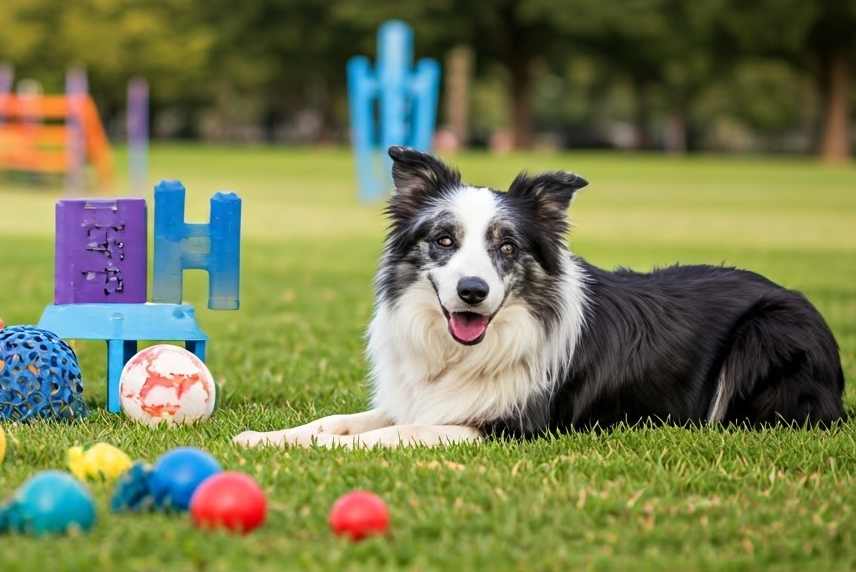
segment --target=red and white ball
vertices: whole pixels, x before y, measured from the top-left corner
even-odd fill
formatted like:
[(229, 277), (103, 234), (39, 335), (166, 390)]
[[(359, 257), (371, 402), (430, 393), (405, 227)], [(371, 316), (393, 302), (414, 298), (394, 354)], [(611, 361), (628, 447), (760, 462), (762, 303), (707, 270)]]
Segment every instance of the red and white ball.
[(155, 345), (140, 351), (125, 365), (120, 378), (120, 401), (123, 412), (133, 420), (152, 426), (160, 424), (187, 424), (206, 419), (213, 413), (216, 399), (216, 387), (212, 376), (206, 365), (195, 355), (182, 347), (171, 345)]

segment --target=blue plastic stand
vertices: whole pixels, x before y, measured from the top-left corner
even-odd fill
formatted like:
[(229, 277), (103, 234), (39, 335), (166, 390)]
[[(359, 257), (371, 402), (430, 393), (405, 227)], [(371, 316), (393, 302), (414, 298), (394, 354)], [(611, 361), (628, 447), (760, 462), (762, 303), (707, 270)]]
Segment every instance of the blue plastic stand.
[(352, 140), (355, 153), (361, 200), (368, 201), (380, 198), (391, 188), (390, 163), (385, 150), (394, 145), (403, 145), (427, 152), (431, 150), (436, 120), (440, 73), (439, 63), (432, 59), (422, 59), (412, 69), (413, 53), (413, 31), (405, 22), (393, 20), (383, 24), (378, 31), (378, 61), (376, 69), (372, 69), (369, 59), (363, 56), (354, 56), (347, 64), (348, 89)]
[(156, 186), (155, 194), (153, 302), (178, 304), (182, 302), (183, 273), (184, 269), (201, 269), (209, 272), (209, 308), (215, 310), (237, 310), (239, 306), (241, 200), (235, 193), (216, 193), (211, 199), (210, 224), (190, 224), (184, 222), (185, 200), (185, 188), (179, 181), (163, 181)]
[(65, 339), (104, 340), (108, 346), (107, 368), (108, 388), (108, 410), (115, 413), (120, 411), (119, 390), (120, 375), (126, 362), (137, 353), (137, 341), (146, 340), (169, 341), (183, 341), (187, 349), (204, 361), (208, 336), (198, 327), (193, 306), (188, 304), (84, 304), (50, 305), (44, 311), (38, 325), (42, 329), (48, 330)]

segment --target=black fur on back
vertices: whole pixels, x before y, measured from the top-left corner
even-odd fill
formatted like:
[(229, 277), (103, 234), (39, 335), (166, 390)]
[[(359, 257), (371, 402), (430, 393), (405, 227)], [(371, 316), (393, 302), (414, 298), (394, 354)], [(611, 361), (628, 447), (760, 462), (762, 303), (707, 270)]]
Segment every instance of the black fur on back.
[(836, 342), (824, 319), (802, 294), (782, 288), (756, 273), (731, 268), (707, 266), (675, 266), (645, 274), (628, 270), (604, 271), (578, 259), (589, 278), (587, 318), (570, 370), (552, 395), (535, 397), (521, 416), (485, 424), (483, 428), (488, 434), (533, 435), (548, 430), (604, 428), (623, 422), (631, 424), (647, 421), (687, 424), (706, 422), (721, 378), (729, 398), (722, 422), (758, 425), (781, 422), (827, 424), (841, 418), (844, 379)]

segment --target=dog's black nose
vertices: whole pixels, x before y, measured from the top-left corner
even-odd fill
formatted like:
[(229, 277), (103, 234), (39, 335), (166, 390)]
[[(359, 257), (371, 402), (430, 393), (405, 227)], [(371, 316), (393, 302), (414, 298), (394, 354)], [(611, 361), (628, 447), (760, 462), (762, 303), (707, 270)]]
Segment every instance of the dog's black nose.
[(465, 277), (460, 280), (457, 286), (457, 291), (460, 298), (465, 302), (472, 305), (480, 304), (488, 295), (489, 291), (489, 286), (483, 279), (476, 277)]

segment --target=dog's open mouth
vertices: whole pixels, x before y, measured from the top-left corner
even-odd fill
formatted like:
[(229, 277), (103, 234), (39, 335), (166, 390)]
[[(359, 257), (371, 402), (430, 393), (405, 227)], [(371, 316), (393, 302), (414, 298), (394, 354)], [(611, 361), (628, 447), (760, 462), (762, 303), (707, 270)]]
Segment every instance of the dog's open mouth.
[(490, 321), (490, 316), (487, 316), (473, 312), (445, 312), (448, 322), (449, 331), (453, 338), (461, 344), (472, 345), (479, 343), (483, 339)]

